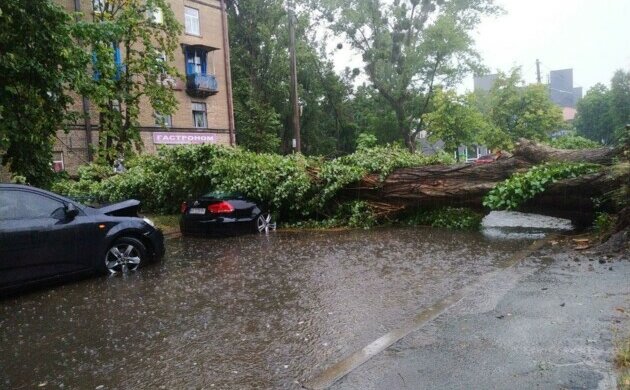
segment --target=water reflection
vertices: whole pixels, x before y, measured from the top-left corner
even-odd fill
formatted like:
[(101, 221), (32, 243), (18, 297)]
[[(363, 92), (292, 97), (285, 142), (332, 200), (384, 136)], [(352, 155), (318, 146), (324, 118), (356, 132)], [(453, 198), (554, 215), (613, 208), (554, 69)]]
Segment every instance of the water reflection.
[(328, 232), (284, 232), (224, 239), (177, 239), (169, 241), (167, 256), (163, 262), (126, 277), (96, 278), (7, 300), (0, 302), (0, 387), (36, 387), (40, 385), (71, 388), (192, 388), (299, 388), (297, 382), (313, 375), (323, 366), (370, 342), (418, 311), (500, 265), (511, 253), (524, 247), (528, 241), (504, 241), (490, 240), (477, 233), (458, 233), (429, 229), (395, 228), (368, 231)]
[(564, 219), (541, 215), (507, 211), (493, 211), (486, 216), (482, 222), (482, 232), (485, 237), (496, 239), (515, 239), (519, 240), (526, 239), (537, 239), (544, 238), (547, 234), (555, 232), (567, 232), (574, 229), (571, 221)]

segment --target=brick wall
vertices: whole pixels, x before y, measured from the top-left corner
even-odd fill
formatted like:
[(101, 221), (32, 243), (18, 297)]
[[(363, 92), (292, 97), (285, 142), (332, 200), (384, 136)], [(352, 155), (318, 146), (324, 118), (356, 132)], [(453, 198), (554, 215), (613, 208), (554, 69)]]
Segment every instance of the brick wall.
[[(185, 22), (184, 15), (185, 6), (199, 10), (200, 36), (187, 34), (183, 30), (179, 40), (181, 45), (175, 50), (173, 64), (182, 75), (186, 74), (185, 52), (182, 45), (201, 45), (214, 49), (207, 54), (208, 73), (214, 73), (218, 83), (218, 93), (204, 98), (191, 97), (185, 90), (185, 80), (176, 80), (174, 93), (178, 103), (178, 107), (172, 116), (172, 128), (163, 128), (156, 125), (154, 111), (146, 98), (141, 100), (139, 122), (142, 128), (141, 137), (144, 143), (144, 152), (153, 153), (158, 148), (153, 142), (153, 131), (197, 132), (201, 134), (212, 134), (216, 144), (229, 145), (230, 118), (227, 89), (228, 85), (224, 55), (222, 22), (221, 3), (217, 0), (171, 0), (170, 3), (175, 16), (183, 26)], [(78, 166), (88, 161), (88, 152), (84, 125), (82, 120), (67, 134), (62, 131), (57, 132), (58, 139), (53, 149), (58, 155), (63, 153), (64, 167), (72, 175), (76, 174)], [(193, 126), (192, 103), (206, 103), (208, 129), (198, 129)], [(99, 113), (95, 106), (89, 105), (92, 133), (92, 144), (96, 147), (98, 143)], [(86, 20), (92, 20), (92, 0), (81, 0), (81, 9)], [(83, 111), (82, 97), (75, 95), (75, 101), (70, 109), (79, 112)], [(70, 11), (74, 11), (74, 0), (54, 0)]]

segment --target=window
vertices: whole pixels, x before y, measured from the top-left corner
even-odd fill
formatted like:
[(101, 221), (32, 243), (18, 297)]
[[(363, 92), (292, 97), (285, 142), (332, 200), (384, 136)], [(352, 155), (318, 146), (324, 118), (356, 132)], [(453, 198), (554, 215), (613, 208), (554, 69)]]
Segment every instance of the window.
[(208, 128), (207, 124), (206, 107), (205, 103), (199, 103), (193, 102), (192, 107), (194, 127), (199, 128)]
[(187, 34), (200, 35), (199, 15), (199, 11), (196, 9), (188, 7), (185, 7), (185, 31)]
[(122, 62), (122, 57), (120, 47), (118, 43), (114, 43), (112, 44), (114, 51), (114, 61), (116, 69), (116, 71), (115, 80), (119, 80), (121, 77), (121, 75), (125, 70), (124, 66)]
[(187, 60), (186, 73), (189, 75), (195, 74), (206, 75), (207, 69), (207, 52), (200, 49), (196, 49), (188, 48), (186, 51), (186, 62)]
[(60, 172), (64, 170), (64, 159), (63, 152), (53, 152), (53, 156), (52, 167), (55, 172)]
[(163, 13), (161, 8), (157, 7), (148, 10), (149, 14), (149, 20), (157, 24), (162, 24), (163, 22)]
[(93, 7), (93, 11), (96, 13), (100, 13), (107, 12), (108, 10), (108, 5), (111, 7), (111, 6), (108, 2), (108, 0), (92, 0)]
[(46, 218), (51, 217), (56, 210), (65, 206), (62, 202), (35, 193), (24, 191), (6, 190), (0, 192), (0, 220), (15, 219), (25, 219)]
[(171, 115), (166, 115), (155, 112), (154, 114), (155, 120), (155, 124), (162, 127), (172, 127), (172, 119)]
[[(122, 62), (122, 56), (119, 44), (115, 42), (112, 42), (112, 46), (114, 63), (116, 70), (114, 78), (115, 80), (119, 80), (122, 74), (126, 71), (126, 67)], [(92, 78), (95, 80), (99, 80), (101, 76), (99, 69), (98, 71), (99, 61), (95, 50), (92, 54), (92, 65), (93, 73)]]

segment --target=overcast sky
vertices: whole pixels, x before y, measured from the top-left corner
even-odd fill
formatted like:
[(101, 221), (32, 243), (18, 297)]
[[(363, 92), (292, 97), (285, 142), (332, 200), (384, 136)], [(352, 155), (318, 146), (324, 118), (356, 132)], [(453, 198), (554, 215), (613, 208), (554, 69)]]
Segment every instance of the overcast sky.
[[(535, 82), (536, 78), (535, 60), (540, 58), (542, 78), (545, 82), (550, 70), (573, 68), (574, 86), (581, 86), (585, 91), (598, 82), (608, 84), (615, 70), (622, 68), (630, 71), (630, 0), (497, 0), (497, 4), (501, 5), (507, 13), (497, 17), (484, 19), (480, 25), (476, 34), (477, 47), (486, 65), (493, 73), (497, 70), (507, 71), (514, 66), (522, 66), (522, 72), (526, 82)], [(336, 69), (341, 70), (346, 66), (361, 67), (361, 62), (356, 56), (350, 59), (346, 50), (347, 44), (344, 44), (344, 50), (338, 51), (335, 56)], [(474, 88), (471, 76), (458, 88), (461, 92)]]
[[(544, 81), (550, 70), (573, 68), (574, 85), (583, 87), (585, 91), (598, 82), (608, 84), (615, 70), (622, 68), (630, 71), (630, 0), (496, 0), (508, 13), (501, 16), (484, 20), (479, 27), (477, 34), (477, 47), (486, 65), (493, 71), (500, 70), (507, 71), (513, 66), (522, 66), (523, 76), (527, 82), (534, 82), (536, 78), (535, 62), (537, 58), (542, 62), (541, 71)], [(472, 79), (465, 81), (464, 89), (472, 90)]]

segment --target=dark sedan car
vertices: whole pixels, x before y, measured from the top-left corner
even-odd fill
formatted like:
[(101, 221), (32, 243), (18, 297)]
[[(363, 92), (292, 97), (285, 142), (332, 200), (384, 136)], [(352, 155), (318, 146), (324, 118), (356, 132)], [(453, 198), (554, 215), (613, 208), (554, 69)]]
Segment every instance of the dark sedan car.
[(260, 232), (265, 232), (276, 227), (271, 221), (271, 214), (263, 207), (259, 206), (256, 202), (241, 195), (232, 193), (211, 192), (193, 200), (183, 202), (181, 206), (180, 229), (183, 235), (211, 235), (218, 236)]
[(17, 291), (33, 285), (97, 273), (108, 274), (135, 270), (146, 262), (158, 259), (164, 254), (164, 242), (162, 233), (150, 220), (137, 217), (140, 201), (130, 200), (97, 209), (85, 206), (56, 194), (29, 186), (6, 184), (0, 184), (0, 295)]

